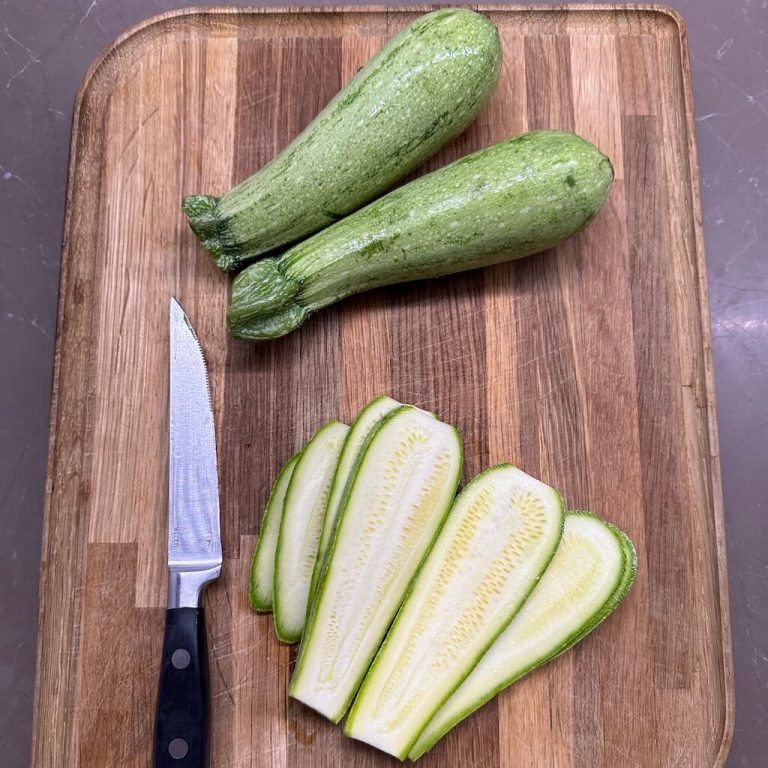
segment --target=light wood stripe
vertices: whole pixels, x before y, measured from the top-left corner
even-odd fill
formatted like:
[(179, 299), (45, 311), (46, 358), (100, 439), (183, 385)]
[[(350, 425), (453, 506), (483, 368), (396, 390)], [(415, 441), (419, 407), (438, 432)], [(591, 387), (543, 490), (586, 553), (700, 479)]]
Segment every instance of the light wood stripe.
[(653, 76), (657, 69), (656, 62), (656, 39), (649, 35), (617, 36), (615, 45), (618, 70), (618, 91), (621, 101), (621, 115), (656, 115), (660, 97), (657, 80)]
[(612, 159), (616, 179), (622, 179), (624, 175), (621, 139), (621, 93), (618, 82), (616, 51), (616, 38), (612, 35), (579, 35), (570, 40), (571, 70), (575, 75), (571, 85), (574, 109), (574, 130), (580, 135), (592, 142)]

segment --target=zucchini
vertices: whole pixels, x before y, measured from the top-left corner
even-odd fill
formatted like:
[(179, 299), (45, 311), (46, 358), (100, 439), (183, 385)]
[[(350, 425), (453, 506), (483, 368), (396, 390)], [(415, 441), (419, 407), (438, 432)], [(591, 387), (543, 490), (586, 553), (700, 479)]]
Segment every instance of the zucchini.
[(403, 760), (441, 705), (455, 691), (523, 605), (555, 553), (563, 529), (564, 513), (561, 497), (556, 491), (511, 465), (498, 465), (478, 475), (460, 494), (362, 684), (345, 725), (345, 732)]
[(343, 494), (357, 458), (366, 440), (380, 419), (388, 413), (403, 405), (387, 396), (380, 396), (366, 405), (357, 416), (346, 437), (333, 478), (324, 516), (317, 554), (310, 587), (309, 606), (313, 601), (324, 564), (326, 552), (335, 527)]
[(462, 458), (461, 441), (455, 428), (412, 406), (403, 406), (385, 416), (375, 427), (348, 482), (328, 556), (328, 563), (310, 612), (289, 694), (337, 723), (344, 715), (400, 604), (409, 583), (429, 549), (454, 498), (461, 471)]
[(286, 491), (276, 548), (273, 597), (274, 621), (278, 638), (285, 643), (299, 642), (304, 628), (310, 583), (314, 565), (326, 503), (339, 454), (349, 427), (336, 421), (331, 421), (315, 433), (302, 451), (296, 463)]
[(280, 471), (271, 490), (261, 524), (260, 533), (251, 564), (249, 584), (249, 604), (252, 609), (259, 612), (271, 612), (273, 605), (273, 591), (275, 555), (285, 495), (295, 466), (300, 454), (297, 453), (289, 459)]
[(537, 131), (490, 146), (399, 188), (352, 215), (286, 251), (279, 258), (267, 258), (245, 269), (234, 280), (228, 318), (230, 331), (235, 337), (258, 340), (282, 336), (300, 326), (313, 312), (351, 294), (389, 284), (444, 275), (522, 257), (550, 248), (583, 229), (601, 208), (614, 174), (609, 160), (595, 146), (573, 134), (556, 131)]
[(625, 534), (589, 513), (571, 512), (566, 516), (563, 535), (553, 560), (521, 610), (461, 685), (438, 711), (409, 752), (408, 757), (414, 761), (427, 751), (455, 725), (509, 685), (568, 649), (599, 625), (618, 605), (631, 587), (636, 571), (636, 558), (633, 546)]
[(418, 18), (379, 51), (288, 147), (261, 170), (219, 198), (206, 195), (189, 196), (182, 203), (191, 227), (222, 270), (233, 270), (267, 251), (301, 239), (337, 221), (379, 195), (464, 130), (487, 102), (498, 80), (502, 53), (497, 29), (487, 17), (465, 9), (443, 9)]

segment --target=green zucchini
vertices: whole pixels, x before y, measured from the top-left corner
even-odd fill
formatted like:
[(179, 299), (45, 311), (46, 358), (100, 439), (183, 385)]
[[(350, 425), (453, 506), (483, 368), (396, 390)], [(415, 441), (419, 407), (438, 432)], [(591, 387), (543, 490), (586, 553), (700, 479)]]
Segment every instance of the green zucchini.
[(261, 523), (259, 538), (254, 553), (251, 565), (249, 584), (249, 604), (252, 609), (259, 612), (271, 612), (273, 605), (273, 591), (275, 555), (285, 495), (295, 466), (300, 454), (297, 453), (289, 459), (280, 471), (272, 488)]
[(222, 270), (232, 270), (270, 250), (301, 239), (337, 221), (379, 195), (464, 130), (484, 106), (497, 83), (502, 53), (497, 29), (487, 17), (465, 9), (443, 9), (420, 17), (382, 48), (287, 148), (257, 173), (219, 198), (203, 195), (188, 196), (182, 203), (191, 227)]
[(336, 421), (331, 421), (315, 433), (302, 451), (296, 463), (286, 491), (276, 547), (273, 598), (274, 621), (277, 635), (281, 641), (289, 643), (299, 642), (304, 628), (310, 583), (316, 556), (325, 507), (338, 458), (349, 427)]
[(414, 761), (427, 751), (455, 725), (509, 685), (565, 651), (598, 626), (618, 605), (631, 587), (636, 570), (636, 558), (633, 546), (624, 533), (588, 513), (571, 511), (566, 517), (562, 538), (554, 557), (535, 589), (513, 621), (494, 643), (471, 673), (434, 716), (407, 756)]
[(556, 131), (536, 131), (490, 146), (399, 188), (285, 252), (278, 258), (267, 258), (245, 269), (234, 281), (228, 319), (231, 334), (242, 339), (265, 339), (284, 335), (301, 325), (310, 314), (351, 294), (389, 284), (449, 274), (526, 256), (553, 246), (582, 230), (600, 210), (614, 175), (610, 162), (595, 146), (573, 134)]
[(470, 672), (519, 611), (554, 555), (564, 527), (563, 502), (556, 491), (511, 465), (498, 465), (478, 475), (460, 494), (408, 594), (357, 695), (345, 726), (345, 732), (403, 760), (433, 716)]
[(370, 436), (348, 482), (328, 556), (328, 563), (310, 612), (289, 694), (337, 723), (344, 715), (400, 604), (409, 583), (429, 549), (451, 505), (459, 481), (462, 461), (461, 442), (457, 430), (414, 406), (402, 406), (380, 420)]
[(323, 522), (317, 555), (311, 581), (308, 605), (312, 604), (324, 565), (325, 555), (333, 533), (335, 529), (341, 502), (347, 483), (363, 445), (380, 419), (388, 413), (402, 406), (402, 404), (385, 395), (370, 401), (360, 412), (351, 426), (344, 443), (331, 486)]

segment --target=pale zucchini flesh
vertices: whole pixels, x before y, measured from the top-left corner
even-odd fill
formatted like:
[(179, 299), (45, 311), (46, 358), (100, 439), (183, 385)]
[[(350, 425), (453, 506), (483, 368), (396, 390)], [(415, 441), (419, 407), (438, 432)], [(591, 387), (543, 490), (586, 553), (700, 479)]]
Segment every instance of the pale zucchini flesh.
[(276, 632), (280, 640), (290, 643), (299, 642), (304, 628), (310, 584), (329, 490), (340, 452), (349, 427), (336, 421), (331, 421), (315, 433), (302, 451), (292, 473), (285, 496), (275, 557), (275, 573), (273, 589), (273, 607)]
[(383, 395), (369, 402), (360, 412), (351, 426), (344, 443), (332, 482), (324, 516), (317, 554), (310, 587), (309, 605), (312, 604), (324, 565), (326, 552), (335, 528), (341, 501), (348, 481), (361, 450), (370, 433), (381, 418), (403, 404), (387, 396)]
[(345, 726), (345, 732), (403, 760), (422, 731), (448, 697), (456, 690), (525, 602), (553, 556), (563, 531), (564, 512), (561, 498), (556, 491), (511, 465), (498, 465), (477, 476), (460, 494), (411, 588), (358, 693)]
[(273, 591), (275, 555), (285, 496), (299, 453), (289, 459), (280, 471), (272, 487), (262, 520), (259, 537), (254, 553), (251, 565), (249, 584), (249, 604), (252, 609), (259, 612), (271, 612), (273, 605)]
[(434, 716), (409, 752), (408, 757), (414, 761), (427, 751), (455, 725), (509, 685), (571, 647), (603, 621), (617, 606), (626, 594), (634, 577), (636, 561), (631, 543), (623, 533), (589, 513), (573, 512), (567, 514), (562, 537), (552, 561), (520, 611), (493, 644), (470, 674)]
[(348, 484), (317, 597), (312, 606), (289, 694), (337, 723), (344, 715), (400, 604), (408, 586), (429, 549), (454, 498), (462, 467), (461, 439), (455, 429), (413, 406), (403, 406), (383, 417), (370, 436)]

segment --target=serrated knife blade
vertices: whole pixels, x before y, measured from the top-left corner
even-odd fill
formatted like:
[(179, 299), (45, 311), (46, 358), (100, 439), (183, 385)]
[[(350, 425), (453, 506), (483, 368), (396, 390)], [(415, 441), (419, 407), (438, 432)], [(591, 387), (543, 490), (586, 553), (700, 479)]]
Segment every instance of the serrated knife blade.
[(168, 602), (158, 695), (153, 752), (153, 768), (205, 768), (209, 763), (209, 704), (207, 642), (201, 596), (205, 586), (220, 575), (222, 562), (216, 446), (213, 410), (205, 359), (195, 330), (178, 302), (171, 297), (169, 323), (170, 353), (168, 560), (169, 576)]
[(216, 445), (213, 412), (206, 364), (198, 338), (192, 325), (178, 302), (172, 298), (170, 305), (170, 409), (169, 432), (169, 512), (168, 565), (172, 576), (169, 588), (169, 607), (198, 606), (197, 594), (202, 584), (218, 576), (222, 563)]

